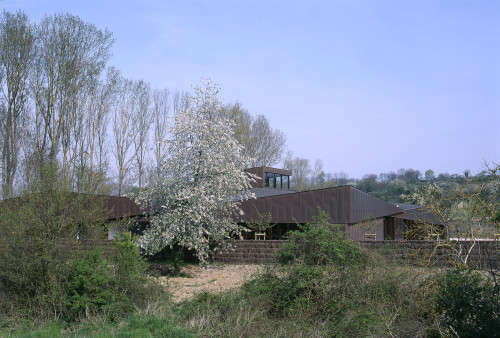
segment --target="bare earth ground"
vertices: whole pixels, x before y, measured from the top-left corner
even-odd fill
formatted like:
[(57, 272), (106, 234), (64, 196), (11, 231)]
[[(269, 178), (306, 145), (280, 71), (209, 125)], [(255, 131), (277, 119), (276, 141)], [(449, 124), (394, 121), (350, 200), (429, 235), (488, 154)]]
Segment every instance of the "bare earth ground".
[(158, 277), (157, 279), (163, 286), (168, 287), (169, 291), (173, 294), (173, 302), (179, 302), (188, 299), (200, 293), (205, 292), (216, 293), (239, 287), (246, 281), (251, 280), (253, 275), (263, 270), (263, 266), (259, 265), (210, 265), (205, 268), (194, 265), (181, 268), (183, 269), (180, 272), (190, 277)]

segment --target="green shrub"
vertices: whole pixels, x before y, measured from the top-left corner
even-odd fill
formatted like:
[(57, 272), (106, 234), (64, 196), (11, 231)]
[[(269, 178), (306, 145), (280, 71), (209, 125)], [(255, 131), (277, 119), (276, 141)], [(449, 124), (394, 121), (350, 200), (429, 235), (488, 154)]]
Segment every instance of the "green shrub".
[(117, 282), (112, 270), (103, 256), (102, 249), (96, 248), (91, 251), (83, 252), (79, 252), (72, 262), (71, 268), (66, 280), (65, 287), (67, 288), (68, 296), (67, 305), (70, 319), (73, 320), (84, 315), (87, 317), (92, 314), (112, 305), (116, 302), (117, 295), (115, 291), (117, 286)]
[(288, 232), (287, 236), (288, 242), (282, 245), (277, 255), (277, 259), (280, 264), (302, 264), (308, 266), (324, 266), (328, 265), (345, 266), (358, 265), (366, 263), (367, 256), (361, 249), (358, 243), (348, 239), (348, 235), (340, 227), (340, 225), (332, 224), (330, 216), (325, 212), (318, 208), (318, 215), (313, 217), (312, 222), (309, 222), (304, 225), (297, 224), (300, 230)]
[(67, 306), (70, 314), (69, 319), (74, 320), (80, 317), (87, 317), (91, 314), (105, 312), (110, 319), (120, 318), (133, 312), (134, 305), (143, 304), (160, 288), (156, 285), (148, 284), (146, 276), (147, 265), (129, 233), (121, 239), (112, 242), (112, 250), (106, 259), (101, 249), (97, 248), (91, 251), (81, 252), (74, 259), (65, 284), (68, 294)]
[(146, 272), (148, 268), (148, 264), (144, 258), (140, 255), (138, 248), (135, 244), (135, 239), (129, 233), (124, 235), (122, 240), (114, 240), (112, 243), (112, 252), (110, 256), (110, 261), (114, 269), (114, 274), (116, 278), (118, 292), (139, 299), (143, 297), (144, 285), (147, 283)]
[(103, 216), (102, 201), (98, 198), (81, 194), (75, 194), (62, 189), (55, 189), (42, 190), (16, 198), (0, 201), (0, 208), (0, 265), (0, 309), (4, 313), (16, 313), (30, 316), (58, 318), (66, 315), (66, 293), (62, 286), (67, 275), (77, 234), (92, 233), (91, 229), (101, 229)]
[[(71, 230), (82, 226), (65, 225), (55, 216), (51, 222), (49, 216), (56, 211), (47, 212), (49, 208), (65, 211), (67, 206), (64, 202), (67, 196), (58, 201), (44, 201), (42, 196), (29, 196), (24, 201), (16, 200), (17, 209), (11, 206), (0, 208), (0, 215), (9, 216), (0, 221), (3, 225), (10, 224), (20, 226), (7, 234), (8, 241), (0, 252), (0, 313), (10, 318), (35, 318), (39, 319), (58, 318), (69, 321), (73, 321), (93, 315), (103, 315), (111, 319), (122, 318), (155, 298), (160, 298), (161, 287), (146, 278), (147, 263), (140, 255), (138, 250), (130, 236), (113, 242), (111, 250), (104, 251), (100, 248), (76, 251), (74, 247), (79, 244), (64, 239), (66, 233), (75, 234)], [(48, 208), (36, 214), (34, 207), (44, 202)], [(59, 231), (59, 235), (47, 233), (44, 225), (54, 231)], [(36, 203), (29, 203), (35, 198)]]
[(283, 245), (278, 254), (279, 264), (272, 266), (252, 280), (244, 284), (241, 290), (218, 295), (203, 294), (183, 305), (182, 316), (187, 324), (197, 328), (203, 336), (239, 336), (234, 327), (239, 326), (247, 336), (261, 336), (271, 333), (276, 336), (405, 336), (413, 336), (424, 331), (425, 325), (419, 311), (415, 296), (418, 286), (414, 281), (414, 274), (387, 265), (374, 254), (362, 250), (357, 243), (350, 241), (338, 226), (332, 225), (326, 215), (320, 211), (318, 216), (298, 232), (291, 232), (288, 243)]
[(480, 337), (491, 337), (498, 336), (500, 331), (500, 284), (493, 272), (489, 275), (485, 272), (481, 273), (471, 269), (456, 268), (446, 272), (442, 278), (438, 280), (437, 292), (435, 298), (436, 312), (442, 315), (441, 320), (445, 330), (450, 329), (454, 331), (461, 337), (471, 336)]

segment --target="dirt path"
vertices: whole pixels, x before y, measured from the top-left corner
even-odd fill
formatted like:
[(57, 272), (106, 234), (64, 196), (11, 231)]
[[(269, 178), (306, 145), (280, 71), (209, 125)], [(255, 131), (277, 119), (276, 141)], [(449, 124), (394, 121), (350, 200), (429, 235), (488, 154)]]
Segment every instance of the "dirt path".
[(239, 287), (246, 281), (251, 279), (252, 275), (262, 271), (263, 267), (259, 265), (212, 265), (205, 268), (193, 265), (192, 266), (184, 267), (181, 271), (190, 277), (158, 277), (159, 282), (168, 288), (173, 295), (173, 302), (180, 302), (204, 291), (215, 293)]

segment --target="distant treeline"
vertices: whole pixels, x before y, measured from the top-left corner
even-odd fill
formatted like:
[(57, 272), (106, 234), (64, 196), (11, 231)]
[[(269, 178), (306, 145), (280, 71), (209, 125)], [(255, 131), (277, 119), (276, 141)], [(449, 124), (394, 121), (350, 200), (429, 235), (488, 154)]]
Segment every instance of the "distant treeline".
[(384, 200), (392, 202), (403, 202), (401, 196), (410, 194), (414, 192), (418, 186), (429, 183), (435, 183), (442, 189), (445, 194), (450, 194), (460, 188), (483, 181), (487, 181), (489, 177), (489, 172), (485, 170), (475, 175), (471, 175), (470, 171), (466, 170), (461, 174), (440, 173), (436, 175), (434, 171), (430, 169), (423, 173), (418, 170), (402, 168), (396, 171), (391, 171), (379, 174), (366, 174), (360, 179), (351, 178), (346, 172), (326, 173), (323, 169), (323, 165), (321, 159), (316, 161), (313, 169), (308, 160), (303, 158), (293, 158), (290, 152), (285, 159), (284, 163), (285, 168), (292, 170), (291, 188), (299, 191), (325, 188), (343, 185), (353, 185), (362, 190)]

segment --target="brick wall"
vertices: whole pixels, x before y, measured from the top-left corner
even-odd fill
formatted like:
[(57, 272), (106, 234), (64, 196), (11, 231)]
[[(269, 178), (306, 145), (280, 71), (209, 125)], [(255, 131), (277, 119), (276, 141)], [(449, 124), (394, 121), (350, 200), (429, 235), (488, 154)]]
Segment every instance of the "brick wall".
[(275, 262), (274, 252), (278, 250), (281, 245), (288, 241), (280, 240), (236, 240), (227, 243), (227, 248), (218, 247), (212, 259), (214, 262), (244, 264), (251, 264), (270, 263)]
[(483, 268), (496, 268), (500, 267), (500, 242), (496, 241), (455, 241), (448, 243), (439, 243), (432, 241), (364, 241), (360, 243), (362, 247), (372, 250), (378, 250), (386, 259), (404, 261), (413, 264), (425, 266), (451, 266), (466, 262), (468, 265)]
[[(460, 261), (459, 256), (463, 262), (467, 254), (468, 256), (467, 261), (469, 265), (484, 268), (492, 267), (496, 268), (500, 268), (500, 242), (488, 241), (475, 242), (471, 241), (463, 241), (444, 244), (430, 241), (363, 241), (359, 243), (363, 248), (380, 252), (387, 262), (405, 262), (418, 265), (427, 266), (452, 266), (456, 264)], [(227, 249), (219, 249), (215, 254), (213, 258), (213, 262), (244, 264), (271, 263), (275, 261), (274, 253), (285, 241), (266, 241), (238, 240), (230, 242), (232, 247)]]

